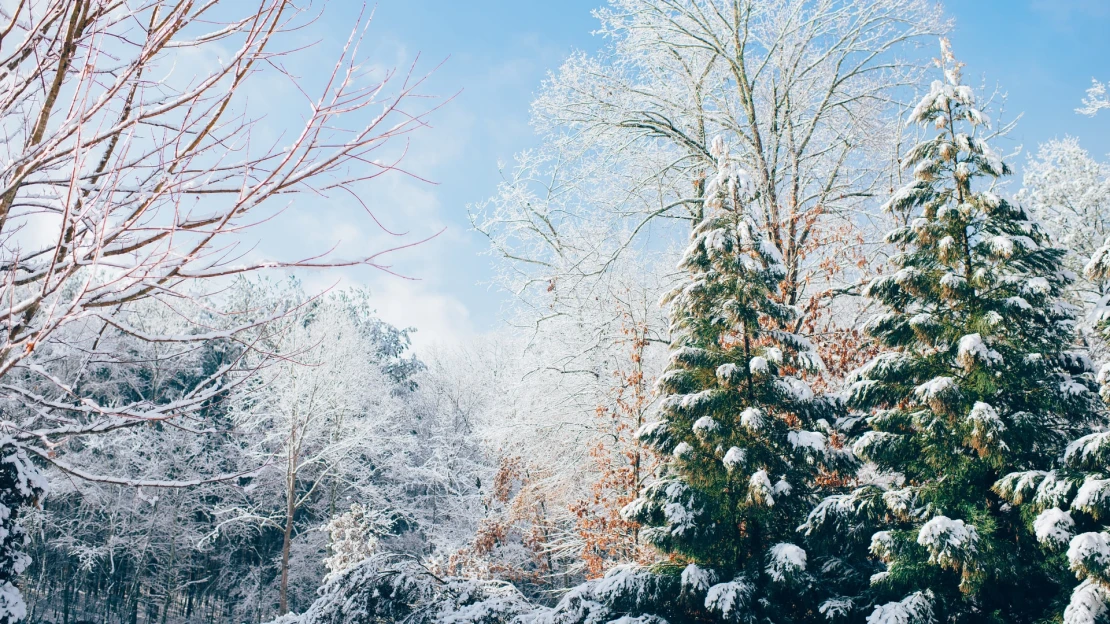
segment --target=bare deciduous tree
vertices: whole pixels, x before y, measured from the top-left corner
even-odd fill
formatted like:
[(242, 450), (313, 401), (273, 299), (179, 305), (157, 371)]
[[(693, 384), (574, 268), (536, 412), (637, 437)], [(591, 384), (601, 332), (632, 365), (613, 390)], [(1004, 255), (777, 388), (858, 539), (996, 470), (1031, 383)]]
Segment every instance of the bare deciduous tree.
[[(284, 68), (291, 51), (280, 51), (281, 35), (297, 27), (303, 11), (288, 0), (261, 0), (250, 4), (209, 1), (25, 0), (1, 8), (3, 21), (0, 121), (4, 131), (0, 179), (0, 274), (5, 302), (0, 313), (0, 397), (28, 408), (17, 422), (6, 412), (2, 427), (15, 444), (50, 462), (56, 460), (52, 448), (68, 438), (181, 417), (218, 394), (241, 359), (213, 373), (172, 403), (158, 404), (142, 399), (108, 406), (71, 390), (88, 367), (75, 369), (74, 379), (50, 378), (35, 358), (68, 324), (90, 323), (152, 342), (188, 345), (216, 339), (240, 340), (245, 329), (265, 324), (267, 315), (247, 325), (215, 328), (198, 319), (182, 334), (146, 334), (128, 319), (133, 305), (145, 299), (188, 315), (193, 292), (218, 288), (224, 277), (275, 267), (383, 266), (383, 253), (343, 260), (330, 254), (268, 261), (240, 249), (244, 235), (302, 197), (318, 202), (358, 194), (359, 184), (395, 168), (403, 152), (393, 141), (423, 126), (432, 107), (416, 103), (423, 78), (412, 73), (376, 72), (360, 67), (359, 49), (368, 21), (356, 27), (334, 66), (315, 84), (304, 84)], [(303, 125), (275, 140), (284, 129), (263, 124), (265, 110), (246, 97), (253, 80), (288, 79), (304, 97)], [(93, 361), (117, 356), (99, 351), (96, 342), (70, 355)], [(21, 377), (47, 383), (46, 390), (31, 393)], [(75, 466), (62, 466), (76, 476), (91, 477)]]
[(631, 248), (660, 248), (676, 234), (668, 225), (700, 220), (706, 172), (711, 170), (710, 141), (721, 135), (751, 175), (757, 191), (757, 219), (784, 257), (787, 273), (782, 288), (783, 301), (807, 308), (799, 324), (823, 304), (820, 297), (847, 264), (867, 260), (860, 248), (877, 207), (872, 194), (888, 185), (897, 160), (899, 89), (915, 84), (924, 59), (904, 55), (919, 38), (946, 29), (933, 3), (920, 0), (614, 0), (597, 14), (610, 44), (598, 56), (573, 55), (548, 82), (534, 105), (535, 124), (546, 136), (542, 149), (523, 154), (498, 195), (474, 211), (473, 221), (502, 259), (503, 279), (541, 319), (572, 311), (577, 291), (604, 292), (602, 276)]
[[(383, 254), (417, 243), (408, 239), (360, 258), (340, 259), (330, 252), (274, 259), (261, 258), (250, 245), (249, 234), (297, 201), (358, 200), (364, 182), (399, 168), (407, 134), (422, 127), (436, 103), (421, 103), (423, 78), (414, 66), (400, 72), (361, 66), (360, 49), (370, 20), (360, 19), (327, 70), (302, 78), (289, 69), (304, 46), (291, 35), (314, 17), (290, 0), (19, 0), (0, 4), (0, 309), (0, 455), (6, 458), (35, 457), (81, 479), (152, 487), (182, 487), (221, 477), (176, 478), (172, 475), (109, 476), (66, 460), (65, 445), (88, 436), (109, 434), (140, 425), (191, 429), (191, 417), (272, 359), (255, 356), (268, 324), (288, 310), (254, 311), (249, 322), (233, 321), (243, 315), (217, 313), (204, 303), (232, 277), (260, 270), (362, 265), (386, 269)], [(193, 380), (171, 398), (141, 389), (111, 399), (84, 391), (106, 368), (133, 366), (136, 353), (114, 351), (112, 335), (124, 335), (186, 355), (206, 343), (225, 341), (236, 356)], [(286, 103), (303, 111), (298, 126), (266, 121), (279, 113), (261, 92), (280, 84), (301, 97)], [(186, 326), (179, 331), (147, 332), (141, 319), (152, 310), (179, 316)], [(0, 621), (19, 620), (25, 608), (17, 590), (5, 583)], [(33, 503), (42, 490), (25, 488), (10, 504)], [(26, 557), (13, 551), (10, 571), (20, 572)]]

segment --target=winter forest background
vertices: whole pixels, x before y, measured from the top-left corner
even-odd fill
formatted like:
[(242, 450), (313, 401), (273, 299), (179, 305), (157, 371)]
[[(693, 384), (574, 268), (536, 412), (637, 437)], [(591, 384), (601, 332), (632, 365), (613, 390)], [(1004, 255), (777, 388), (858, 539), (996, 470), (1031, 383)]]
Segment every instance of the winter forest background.
[[(1011, 86), (965, 62), (956, 40), (990, 38), (932, 0), (611, 0), (590, 14), (573, 3), (549, 9), (593, 33), (590, 51), (554, 52), (535, 41), (507, 36), (508, 46), (537, 48), (547, 78), (489, 107), (516, 106), (531, 122), (522, 131), (508, 115), (479, 128), (474, 152), (454, 148), (437, 125), (466, 103), (468, 86), (438, 79), (454, 63), (483, 66), (467, 51), (458, 60), (422, 57), (396, 43), (404, 26), (463, 37), (498, 13), (482, 5), (456, 21), (421, 4), (294, 3), (289, 0), (0, 0), (0, 558), (0, 622), (368, 624), (374, 622), (500, 623), (863, 622), (870, 624), (1110, 622), (1110, 313), (1110, 160), (1089, 149), (1108, 136), (1110, 63), (1048, 98), (1065, 110), (1036, 144), (1022, 143), (1022, 101), (1006, 97)], [(427, 289), (434, 265), (465, 287), (481, 282), (490, 312), (489, 331), (457, 331), (465, 312)], [(465, 232), (434, 217), (429, 193), (446, 167), (444, 189), (477, 166), (499, 173), (474, 200), (450, 199)], [(1055, 20), (1107, 18), (1099, 2), (1034, 3), (1048, 31)], [(505, 163), (481, 156), (525, 133), (532, 140)], [(514, 84), (527, 70), (506, 64), (482, 85)], [(1036, 81), (1020, 64), (991, 57), (1015, 82)], [(1068, 134), (1083, 119), (1094, 138)], [(1019, 11), (1000, 1), (983, 13)]]

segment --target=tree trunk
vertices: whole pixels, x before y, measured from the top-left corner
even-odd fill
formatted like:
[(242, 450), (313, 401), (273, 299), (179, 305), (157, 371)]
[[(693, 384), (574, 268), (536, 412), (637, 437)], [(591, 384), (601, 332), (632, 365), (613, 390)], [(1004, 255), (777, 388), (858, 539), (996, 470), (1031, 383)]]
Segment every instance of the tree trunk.
[(279, 608), (279, 615), (284, 615), (289, 612), (287, 595), (288, 589), (288, 580), (289, 560), (295, 508), (295, 474), (291, 473), (287, 479), (287, 512), (283, 538)]

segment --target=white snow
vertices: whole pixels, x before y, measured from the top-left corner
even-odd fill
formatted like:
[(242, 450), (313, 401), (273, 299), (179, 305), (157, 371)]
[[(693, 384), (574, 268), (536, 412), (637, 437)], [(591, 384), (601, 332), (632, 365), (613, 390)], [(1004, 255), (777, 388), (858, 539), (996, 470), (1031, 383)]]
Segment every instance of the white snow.
[(909, 325), (916, 330), (921, 331), (938, 325), (936, 319), (930, 313), (920, 313), (911, 317), (908, 321)]
[(738, 366), (733, 363), (727, 363), (720, 366), (716, 369), (716, 377), (721, 383), (728, 384), (735, 378), (736, 371), (738, 370)]
[(885, 563), (889, 563), (892, 557), (893, 541), (892, 534), (888, 531), (880, 531), (873, 534), (869, 546), (869, 552), (881, 561)]
[(1088, 513), (1097, 518), (1106, 516), (1110, 499), (1110, 479), (1100, 479), (1088, 477), (1078, 491), (1072, 503), (1072, 508)]
[(692, 427), (693, 432), (700, 437), (706, 437), (719, 429), (720, 425), (710, 416), (704, 416), (695, 421)]
[(770, 549), (769, 560), (766, 571), (773, 581), (782, 582), (790, 578), (797, 573), (805, 570), (807, 562), (807, 556), (805, 551), (796, 545), (784, 542), (776, 544)]
[(1018, 505), (1022, 504), (1037, 490), (1037, 486), (1045, 477), (1047, 473), (1043, 471), (1022, 471), (1008, 474), (996, 482), (993, 488), (1002, 497), (1012, 503)]
[(1076, 587), (1066, 608), (1063, 615), (1063, 624), (1102, 624), (1110, 611), (1110, 591), (1093, 579), (1086, 579)]
[(691, 445), (686, 442), (681, 442), (673, 449), (673, 456), (677, 458), (681, 458), (691, 453), (693, 449)]
[(1015, 248), (1014, 240), (1005, 235), (998, 235), (993, 238), (990, 243), (992, 251), (1000, 256), (1008, 258), (1012, 256)]
[(1051, 286), (1047, 280), (1043, 277), (1038, 276), (1026, 280), (1022, 287), (1023, 292), (1036, 295), (1048, 295), (1051, 291)]
[(959, 390), (952, 377), (941, 376), (934, 378), (927, 382), (916, 387), (914, 392), (916, 396), (926, 401), (953, 391)]
[(927, 549), (930, 554), (930, 561), (944, 567), (960, 568), (977, 554), (978, 534), (974, 525), (966, 524), (961, 520), (938, 515), (924, 524), (918, 532), (917, 543)]
[(779, 497), (789, 496), (793, 488), (783, 475), (775, 484), (773, 488), (773, 492), (774, 496)]
[(883, 493), (882, 498), (886, 506), (895, 516), (906, 520), (913, 513), (916, 500), (916, 493), (914, 489), (908, 487), (900, 489), (887, 491)]
[(997, 411), (990, 405), (984, 402), (976, 402), (967, 418), (971, 425), (970, 440), (972, 447), (979, 451), (981, 455), (985, 456), (996, 449), (1004, 449), (1008, 447), (1000, 438), (1006, 428)]
[(966, 284), (966, 279), (962, 276), (949, 272), (940, 278), (940, 286), (953, 290), (962, 289)]
[(1044, 545), (1054, 547), (1059, 547), (1070, 541), (1075, 524), (1069, 512), (1053, 507), (1044, 510), (1038, 515), (1033, 524), (1035, 534), (1039, 542)]
[(867, 431), (853, 444), (852, 451), (856, 456), (864, 459), (868, 459), (870, 455), (870, 449), (885, 442), (892, 442), (902, 436), (888, 432), (874, 431)]
[(826, 451), (826, 438), (822, 433), (807, 431), (788, 431), (787, 438), (790, 444), (796, 449), (802, 448), (820, 452)]
[(803, 402), (812, 400), (814, 396), (812, 389), (803, 381), (794, 377), (789, 376), (783, 377), (776, 381), (778, 387), (795, 401)]
[(722, 460), (726, 468), (731, 471), (742, 465), (745, 460), (746, 454), (745, 450), (739, 448), (734, 446), (729, 449)]
[(664, 420), (650, 422), (643, 425), (635, 432), (634, 436), (637, 440), (650, 437), (656, 434), (666, 430), (668, 426), (668, 422)]
[(10, 622), (17, 622), (22, 620), (26, 617), (27, 611), (26, 605), (19, 590), (11, 582), (5, 582), (0, 587), (0, 619)]
[(1083, 578), (1092, 574), (1104, 576), (1110, 563), (1110, 536), (1100, 532), (1087, 532), (1072, 538), (1067, 553), (1070, 568), (1076, 572), (1078, 578)]
[(749, 497), (752, 502), (768, 507), (774, 507), (773, 489), (767, 471), (761, 469), (753, 474), (749, 480)]
[(890, 602), (876, 607), (866, 620), (867, 624), (931, 624), (934, 620), (931, 598), (931, 594), (920, 592), (915, 592), (896, 602)]
[(959, 388), (952, 377), (944, 376), (938, 376), (916, 387), (914, 391), (915, 396), (935, 410), (940, 411), (945, 405), (949, 401), (959, 396)]
[(1105, 431), (1085, 435), (1069, 443), (1065, 451), (1064, 460), (1069, 466), (1080, 467), (1089, 464), (1100, 464), (1110, 452), (1110, 431)]
[(700, 592), (706, 591), (715, 583), (716, 575), (714, 571), (710, 569), (702, 568), (695, 564), (691, 563), (683, 570), (681, 577), (681, 585), (684, 590)]
[(753, 407), (749, 407), (742, 412), (740, 418), (741, 425), (749, 431), (756, 432), (762, 429), (764, 422), (764, 417), (761, 411), (757, 408)]
[(1002, 363), (1002, 358), (1000, 354), (986, 345), (979, 333), (962, 336), (957, 345), (957, 362), (963, 366), (966, 370), (970, 370), (977, 362), (989, 365)]
[(663, 513), (669, 529), (672, 534), (681, 536), (696, 529), (696, 520), (697, 514), (681, 503), (677, 502), (670, 502), (663, 506)]
[(1038, 486), (1034, 500), (1035, 504), (1043, 507), (1054, 506), (1061, 506), (1066, 504), (1068, 495), (1072, 490), (1074, 486), (1070, 480), (1062, 476), (1055, 471), (1050, 471), (1045, 474), (1045, 477)]
[(761, 356), (754, 356), (749, 362), (749, 370), (752, 374), (757, 376), (762, 375), (766, 375), (769, 371), (769, 365), (767, 359)]
[(626, 520), (631, 520), (641, 515), (650, 502), (642, 497), (637, 497), (621, 508), (619, 513), (622, 518)]
[(739, 619), (740, 612), (746, 610), (749, 606), (755, 587), (741, 576), (732, 581), (715, 585), (710, 588), (705, 599), (705, 608), (711, 612), (719, 614), (724, 621), (735, 621)]
[(848, 598), (833, 598), (825, 600), (819, 607), (818, 610), (827, 620), (839, 620), (847, 617), (852, 611), (854, 604), (852, 600)]

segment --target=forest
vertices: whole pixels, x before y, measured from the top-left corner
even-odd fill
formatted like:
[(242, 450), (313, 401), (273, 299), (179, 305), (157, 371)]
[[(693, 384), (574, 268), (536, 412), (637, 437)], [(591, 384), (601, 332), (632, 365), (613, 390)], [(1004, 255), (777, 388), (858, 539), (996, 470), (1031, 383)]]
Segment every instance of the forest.
[[(504, 304), (495, 329), (418, 350), (419, 327), (387, 322), (375, 287), (332, 277), (356, 268), (408, 283), (393, 261), (446, 243), (433, 231), (392, 220), (373, 193), (399, 177), (430, 186), (419, 157), (456, 99), (435, 89), (436, 62), (375, 59), (374, 39), (390, 29), (368, 5), (327, 42), (336, 53), (322, 65), (303, 32), (335, 7), (281, 0), (0, 0), (0, 544), (0, 624), (685, 624), (1110, 624), (1110, 261), (1110, 162), (1088, 152), (1084, 138), (1064, 134), (1032, 146), (1014, 140), (1024, 121), (1007, 110), (1006, 86), (966, 65), (950, 38), (962, 27), (934, 0), (598, 0), (594, 23), (600, 51), (566, 54), (531, 95), (530, 130), (537, 142), (504, 165), (482, 200), (460, 206)], [(290, 233), (311, 240), (295, 210), (349, 201), (386, 244), (340, 248), (337, 226), (323, 248), (257, 243)], [(1107, 123), (1110, 94), (1096, 75), (1067, 104), (1069, 115)], [(296, 102), (277, 108), (278, 84)]]

